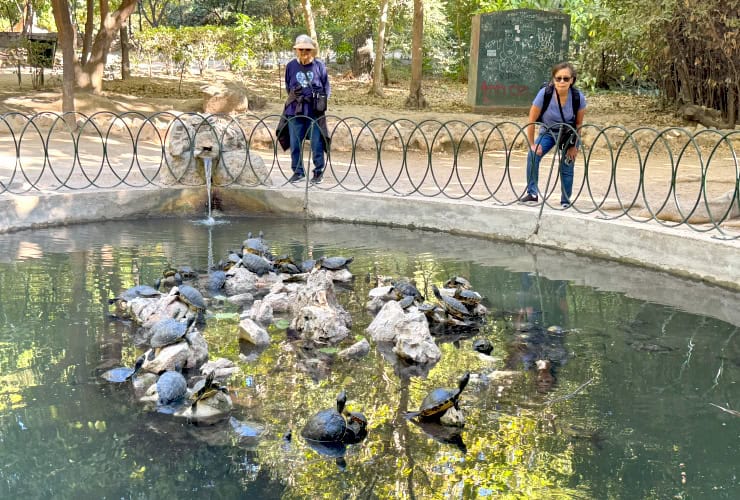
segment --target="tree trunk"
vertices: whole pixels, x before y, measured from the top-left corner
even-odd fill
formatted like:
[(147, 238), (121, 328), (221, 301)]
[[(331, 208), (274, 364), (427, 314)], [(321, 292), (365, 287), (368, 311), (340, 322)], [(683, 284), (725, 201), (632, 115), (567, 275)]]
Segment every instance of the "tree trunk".
[(81, 59), (81, 64), (86, 64), (90, 56), (91, 47), (92, 45), (94, 27), (94, 0), (87, 0), (86, 7), (86, 18), (85, 29), (83, 39), (83, 45)]
[(412, 109), (419, 109), (427, 107), (427, 103), (422, 91), (423, 48), (422, 46), (423, 38), (423, 0), (414, 0), (414, 12), (412, 30), (412, 53), (411, 70), (410, 93), (406, 101), (405, 106)]
[(120, 29), (121, 55), (121, 76), (123, 81), (131, 77), (130, 64), (129, 41), (128, 30), (128, 26), (125, 22)]
[(52, 0), (52, 8), (58, 32), (58, 43), (62, 46), (63, 67), (62, 90), (62, 112), (65, 113), (65, 120), (72, 120), (69, 126), (73, 126), (74, 122), (75, 103), (74, 99), (75, 85), (75, 69), (77, 64), (74, 43), (75, 34), (70, 16), (70, 10), (68, 0)]
[(100, 28), (93, 42), (89, 60), (83, 66), (77, 76), (77, 84), (84, 89), (90, 89), (95, 93), (101, 93), (105, 65), (111, 45), (117, 33), (136, 7), (138, 0), (123, 0), (119, 8), (111, 14), (109, 7), (108, 0), (100, 0), (100, 15), (101, 23)]
[(378, 35), (375, 50), (375, 58), (373, 70), (373, 84), (369, 94), (384, 97), (383, 84), (384, 47), (385, 41), (385, 32), (387, 21), (389, 0), (380, 0), (380, 11), (378, 27)]
[[(304, 11), (304, 16), (306, 27), (308, 32), (307, 34), (318, 44), (317, 34), (316, 33), (314, 17), (312, 9), (311, 0), (300, 0)], [(317, 52), (318, 55), (318, 49)]]

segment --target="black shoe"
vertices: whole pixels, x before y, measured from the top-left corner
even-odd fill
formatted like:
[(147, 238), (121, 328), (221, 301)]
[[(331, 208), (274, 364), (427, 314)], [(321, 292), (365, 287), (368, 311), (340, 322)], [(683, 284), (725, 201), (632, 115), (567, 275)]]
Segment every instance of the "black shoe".
[(315, 184), (319, 184), (322, 182), (324, 173), (323, 171), (319, 172), (314, 172), (314, 174), (311, 180), (311, 183)]
[(527, 193), (527, 194), (519, 199), (520, 202), (537, 202), (538, 200), (538, 196), (534, 195)]
[(303, 179), (304, 179), (305, 175), (303, 174), (298, 173), (294, 173), (290, 179), (289, 178), (288, 182), (293, 183), (297, 182)]

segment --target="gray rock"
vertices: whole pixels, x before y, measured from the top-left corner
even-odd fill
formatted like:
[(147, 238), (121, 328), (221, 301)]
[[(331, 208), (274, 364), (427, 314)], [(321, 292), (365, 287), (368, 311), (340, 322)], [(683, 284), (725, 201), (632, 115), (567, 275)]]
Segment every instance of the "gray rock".
[(363, 357), (369, 354), (370, 349), (370, 345), (366, 338), (356, 343), (349, 347), (338, 352), (337, 356), (342, 359), (358, 359)]
[(246, 318), (239, 322), (239, 338), (257, 346), (266, 346), (270, 344), (270, 337), (267, 331), (250, 318)]

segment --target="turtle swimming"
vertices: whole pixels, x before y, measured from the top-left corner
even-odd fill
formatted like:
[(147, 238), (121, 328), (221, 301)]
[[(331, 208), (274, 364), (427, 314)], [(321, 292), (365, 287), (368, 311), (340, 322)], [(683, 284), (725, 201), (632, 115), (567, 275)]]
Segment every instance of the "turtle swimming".
[(333, 443), (354, 444), (363, 440), (367, 434), (367, 420), (362, 413), (345, 411), (347, 397), (345, 391), (341, 391), (336, 397), (336, 407), (320, 411), (312, 416), (301, 431), (301, 436), (309, 442), (318, 443)]
[(418, 418), (422, 420), (439, 420), (446, 411), (453, 407), (459, 410), (458, 401), (461, 393), (468, 383), (471, 374), (467, 372), (460, 378), (457, 389), (437, 388), (428, 393), (422, 402), (419, 410), (405, 413), (407, 418)]

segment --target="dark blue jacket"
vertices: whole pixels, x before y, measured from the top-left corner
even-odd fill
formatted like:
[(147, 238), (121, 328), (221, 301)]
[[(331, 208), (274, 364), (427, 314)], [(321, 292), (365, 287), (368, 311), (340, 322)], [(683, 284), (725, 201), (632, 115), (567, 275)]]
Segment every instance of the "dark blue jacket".
[(285, 116), (303, 115), (315, 118), (312, 95), (315, 92), (323, 93), (329, 96), (331, 91), (326, 66), (322, 61), (315, 59), (309, 65), (302, 65), (297, 59), (293, 59), (286, 65), (285, 74), (285, 87), (289, 96), (294, 89), (300, 89), (300, 93), (295, 101), (289, 103), (284, 110)]

